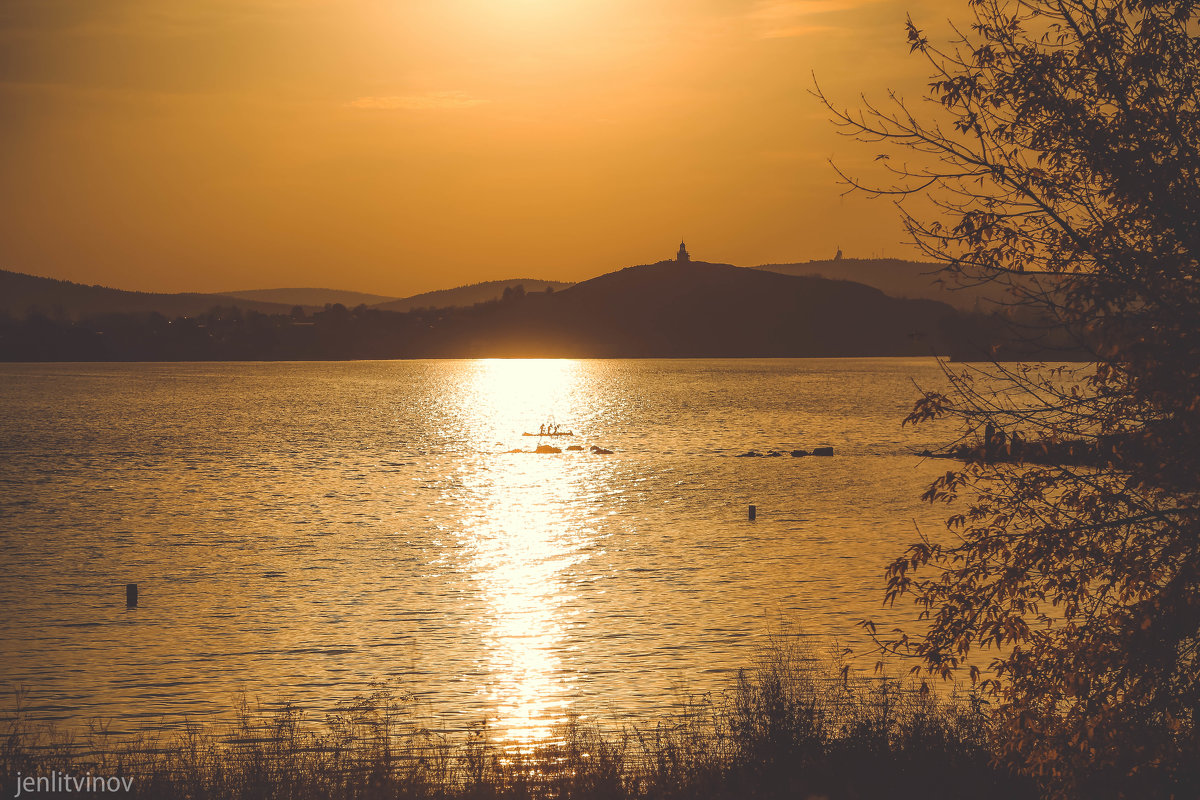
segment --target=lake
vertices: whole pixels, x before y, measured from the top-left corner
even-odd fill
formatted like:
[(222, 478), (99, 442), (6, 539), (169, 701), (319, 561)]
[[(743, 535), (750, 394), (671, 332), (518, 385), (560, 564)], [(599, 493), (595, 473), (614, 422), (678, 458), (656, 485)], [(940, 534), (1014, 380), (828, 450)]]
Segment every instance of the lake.
[[(936, 532), (946, 511), (919, 503), (920, 493), (947, 465), (913, 453), (949, 439), (947, 429), (900, 427), (920, 386), (945, 383), (934, 360), (835, 359), (827, 360), (466, 360), (328, 363), (0, 364), (0, 545), (3, 555), (0, 681), (29, 690), (23, 704), (31, 716), (71, 726), (106, 718), (118, 734), (230, 713), (240, 691), (269, 703), (291, 700), (318, 713), (382, 680), (412, 692), (454, 730), (485, 720), (501, 738), (536, 742), (568, 714), (609, 723), (654, 717), (683, 693), (720, 690), (780, 625), (796, 626), (823, 646), (869, 647), (856, 622), (868, 615), (887, 624), (912, 625), (914, 607), (881, 608), (883, 568), (924, 527)], [(613, 455), (506, 453), (540, 442), (522, 434), (550, 421), (577, 435), (543, 442), (606, 447)], [(833, 446), (834, 457), (737, 458), (741, 452)], [(125, 608), (126, 582), (140, 584), (140, 607)]]

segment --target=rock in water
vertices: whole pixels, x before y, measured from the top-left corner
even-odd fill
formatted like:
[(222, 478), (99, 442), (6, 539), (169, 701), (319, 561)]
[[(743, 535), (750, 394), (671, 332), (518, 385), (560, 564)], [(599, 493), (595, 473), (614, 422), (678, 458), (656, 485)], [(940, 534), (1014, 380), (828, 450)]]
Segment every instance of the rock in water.
[(826, 447), (818, 447), (813, 449), (812, 454), (815, 456), (833, 456), (833, 449), (830, 445)]
[(538, 446), (534, 452), (541, 454), (558, 454), (562, 452), (562, 449), (549, 445), (544, 444)]

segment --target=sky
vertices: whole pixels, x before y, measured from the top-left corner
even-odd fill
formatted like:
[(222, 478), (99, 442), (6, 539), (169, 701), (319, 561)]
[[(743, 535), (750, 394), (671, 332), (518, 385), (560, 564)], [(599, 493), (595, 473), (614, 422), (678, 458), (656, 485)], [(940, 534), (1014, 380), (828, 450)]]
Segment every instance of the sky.
[(920, 98), (929, 70), (905, 43), (904, 17), (932, 26), (966, 14), (963, 0), (105, 0), (3, 0), (0, 4), (0, 268), (87, 283), (150, 291), (220, 291), (312, 285), (398, 296), (490, 279), (522, 277), (577, 281), (627, 266), (671, 258), (683, 236), (695, 259), (749, 265), (830, 258), (839, 246), (849, 258), (911, 254), (892, 204), (844, 193), (828, 160), (851, 170), (868, 165), (876, 152), (838, 135), (811, 90), (814, 80), (845, 106), (894, 88), (908, 99)]

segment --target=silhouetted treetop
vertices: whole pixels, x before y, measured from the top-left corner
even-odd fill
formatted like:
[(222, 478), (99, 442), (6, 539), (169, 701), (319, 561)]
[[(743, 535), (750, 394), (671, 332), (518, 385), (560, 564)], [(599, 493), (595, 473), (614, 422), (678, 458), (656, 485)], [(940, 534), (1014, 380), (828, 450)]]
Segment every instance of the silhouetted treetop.
[[(917, 655), (931, 672), (950, 676), (981, 648), (995, 654), (988, 671), (970, 673), (1000, 695), (1008, 757), (1058, 797), (1200, 797), (1200, 450), (1200, 20), (1197, 3), (1136, 0), (971, 0), (969, 22), (946, 47), (938, 47), (910, 20), (907, 41), (933, 70), (924, 112), (897, 99), (851, 111), (830, 107), (841, 129), (877, 147), (898, 148), (902, 156), (879, 159), (877, 176), (844, 175), (853, 186), (898, 200), (912, 239), (958, 280), (1008, 282), (1012, 302), (1069, 331), (1094, 360), (1085, 371), (996, 365), (983, 374), (951, 373), (952, 392), (923, 396), (909, 420), (957, 416), (974, 448), (970, 463), (939, 478), (925, 498), (959, 504), (946, 537), (929, 537), (915, 546), (888, 571), (888, 600), (912, 596), (930, 624), (922, 636), (889, 638), (887, 648)], [(1029, 442), (1086, 446), (1091, 456), (1071, 464), (1024, 464)], [(1031, 282), (1027, 272), (1051, 273)]]

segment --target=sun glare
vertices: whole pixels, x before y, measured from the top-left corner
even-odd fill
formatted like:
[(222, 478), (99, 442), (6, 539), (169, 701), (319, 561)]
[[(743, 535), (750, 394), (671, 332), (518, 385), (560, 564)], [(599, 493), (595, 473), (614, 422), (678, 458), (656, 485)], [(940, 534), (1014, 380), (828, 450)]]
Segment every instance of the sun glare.
[[(566, 572), (585, 559), (596, 533), (588, 527), (574, 524), (563, 510), (578, 502), (590, 484), (595, 462), (577, 454), (545, 455), (531, 452), (540, 439), (522, 435), (556, 418), (565, 431), (578, 403), (581, 372), (578, 362), (557, 360), (492, 360), (479, 362), (469, 385), (463, 387), (463, 413), (482, 451), (463, 481), (472, 494), (462, 527), (471, 576), (481, 587), (486, 609), (482, 635), (485, 652), (481, 655), (490, 702), (496, 708), (496, 726), (501, 735), (520, 747), (548, 740), (554, 724), (564, 719), (572, 678), (561, 657), (574, 598)], [(511, 441), (524, 445), (522, 454), (501, 452)]]
[[(580, 365), (578, 361), (554, 359), (490, 359), (478, 361), (472, 386), (465, 392), (465, 398), (472, 407), (463, 411), (477, 426), (479, 433), (505, 440), (514, 433), (537, 432), (540, 425), (549, 422), (568, 423), (574, 412), (572, 405), (580, 374)], [(488, 447), (492, 442), (480, 441), (481, 446)]]

